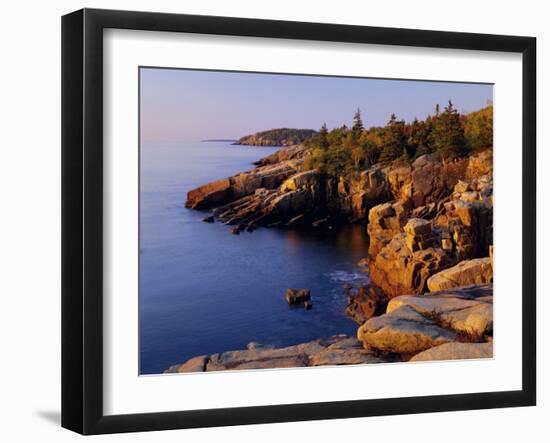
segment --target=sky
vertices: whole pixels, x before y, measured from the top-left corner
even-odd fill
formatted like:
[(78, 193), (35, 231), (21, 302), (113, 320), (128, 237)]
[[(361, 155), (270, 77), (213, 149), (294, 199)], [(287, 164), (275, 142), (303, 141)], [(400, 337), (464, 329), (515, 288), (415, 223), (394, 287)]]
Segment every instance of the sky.
[(140, 68), (140, 125), (142, 142), (152, 143), (197, 141), (207, 139), (237, 139), (245, 135), (264, 130), (283, 127), (319, 129), (324, 122), (330, 129), (346, 124), (350, 127), (355, 110), (360, 107), (365, 127), (385, 125), (393, 111), (399, 118), (408, 122), (416, 118), (423, 119), (434, 111), (437, 102), (444, 108), (450, 98), (459, 112), (470, 112), (484, 107), (493, 97), (493, 85), (459, 83), (295, 75), (152, 68)]

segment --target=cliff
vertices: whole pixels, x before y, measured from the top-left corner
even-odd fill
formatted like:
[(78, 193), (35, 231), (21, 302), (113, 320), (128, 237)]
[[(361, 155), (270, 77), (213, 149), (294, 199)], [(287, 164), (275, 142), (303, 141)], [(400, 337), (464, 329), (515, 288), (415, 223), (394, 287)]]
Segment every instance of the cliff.
[[(464, 215), (464, 206), (475, 206), (476, 212), (482, 204), (491, 210), (492, 178), (492, 150), (486, 150), (472, 156), (452, 161), (445, 161), (429, 155), (422, 156), (410, 165), (376, 165), (368, 169), (343, 177), (335, 177), (320, 173), (315, 170), (304, 170), (304, 161), (310, 152), (301, 145), (294, 145), (282, 149), (270, 156), (260, 160), (257, 167), (230, 177), (209, 183), (193, 190), (188, 193), (186, 207), (198, 209), (212, 209), (215, 217), (226, 224), (252, 228), (262, 225), (281, 226), (318, 226), (321, 221), (328, 218), (333, 221), (369, 222), (369, 231), (372, 241), (371, 255), (375, 255), (392, 237), (403, 229), (408, 218), (431, 218), (448, 210), (451, 218), (452, 207), (442, 205), (460, 199), (458, 212)], [(458, 182), (467, 189), (462, 194), (453, 191)], [(475, 236), (487, 243), (487, 233), (479, 232)], [(470, 255), (465, 245), (460, 245), (464, 258)], [(471, 183), (465, 180), (474, 180), (471, 185), (480, 190), (469, 191)]]

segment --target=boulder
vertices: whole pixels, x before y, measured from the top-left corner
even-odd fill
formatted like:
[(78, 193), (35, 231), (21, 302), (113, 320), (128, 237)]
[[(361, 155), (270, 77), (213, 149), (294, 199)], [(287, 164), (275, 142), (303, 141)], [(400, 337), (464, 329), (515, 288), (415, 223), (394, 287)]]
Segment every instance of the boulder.
[(345, 313), (360, 325), (378, 313), (381, 309), (385, 307), (387, 300), (385, 295), (381, 289), (372, 285), (360, 287), (357, 292), (349, 296), (347, 305), (345, 311)]
[(458, 339), (471, 340), (477, 340), (492, 334), (493, 326), (493, 301), (491, 285), (474, 285), (468, 287), (426, 294), (421, 296), (414, 296), (406, 295), (393, 298), (388, 304), (386, 312), (391, 313), (408, 305), (420, 314), (434, 321), (438, 324), (463, 335)]
[(365, 348), (385, 352), (404, 354), (417, 353), (435, 346), (456, 340), (456, 334), (452, 331), (438, 325), (435, 321), (423, 316), (413, 308), (405, 305), (381, 316), (372, 318), (366, 322), (358, 329), (357, 336)]
[(358, 329), (357, 338), (362, 341), (365, 347), (379, 351), (410, 355), (449, 342), (472, 342), (489, 341), (492, 337), (493, 322), (492, 285), (476, 285), (467, 287), (418, 296), (407, 295), (394, 298), (388, 303), (386, 313), (380, 316), (371, 318)]
[(432, 292), (463, 286), (467, 286), (477, 284), (491, 283), (493, 278), (493, 270), (490, 256), (488, 257), (461, 261), (456, 265), (439, 272), (433, 275), (428, 279), (427, 284), (428, 288)]
[(448, 360), (477, 359), (493, 358), (493, 343), (469, 343), (453, 342), (440, 345), (419, 353), (412, 357), (409, 361), (425, 361)]
[(298, 289), (288, 288), (285, 295), (286, 300), (288, 304), (292, 305), (296, 305), (301, 304), (305, 302), (310, 301), (311, 297), (310, 289)]

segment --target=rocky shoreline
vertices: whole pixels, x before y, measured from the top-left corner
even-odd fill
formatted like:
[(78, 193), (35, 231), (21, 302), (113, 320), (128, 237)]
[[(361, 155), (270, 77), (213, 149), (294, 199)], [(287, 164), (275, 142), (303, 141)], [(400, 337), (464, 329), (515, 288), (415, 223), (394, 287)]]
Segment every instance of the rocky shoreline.
[(384, 314), (370, 319), (358, 328), (357, 337), (340, 335), (282, 348), (251, 342), (245, 350), (228, 351), (218, 354), (197, 356), (183, 363), (169, 367), (164, 373), (207, 372), (226, 370), (259, 369), (336, 365), (363, 364), (415, 361), (491, 358), (493, 354), (492, 341), (493, 318), (492, 311), (492, 285), (474, 285), (447, 291), (442, 291), (419, 296), (400, 296), (391, 300)]
[(310, 152), (301, 144), (284, 148), (258, 162), (256, 168), (200, 187), (188, 192), (186, 207), (211, 211), (204, 221), (217, 221), (231, 226), (231, 232), (252, 231), (260, 226), (323, 229), (338, 223), (364, 223), (370, 239), (368, 254), (361, 262), (367, 265), (371, 283), (368, 287), (346, 289), (349, 301), (346, 311), (359, 325), (357, 338), (338, 336), (284, 348), (275, 348), (253, 344), (246, 350), (196, 357), (182, 364), (171, 367), (167, 372), (177, 372), (368, 363), (394, 361), (492, 357), (493, 200), (492, 149), (486, 149), (466, 157), (450, 160), (440, 159), (433, 155), (423, 155), (410, 163), (377, 164), (366, 170), (343, 177), (328, 176), (313, 170), (304, 170), (304, 161)]

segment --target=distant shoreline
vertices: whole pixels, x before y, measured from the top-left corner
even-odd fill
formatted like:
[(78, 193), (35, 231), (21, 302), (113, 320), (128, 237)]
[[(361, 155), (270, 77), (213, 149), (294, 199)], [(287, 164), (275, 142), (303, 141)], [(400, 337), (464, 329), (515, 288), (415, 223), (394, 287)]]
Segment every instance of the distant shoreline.
[(235, 139), (204, 139), (206, 140), (201, 140), (201, 142), (233, 142), (238, 141)]

